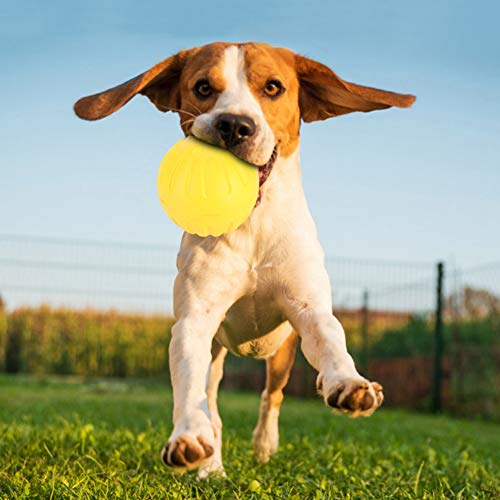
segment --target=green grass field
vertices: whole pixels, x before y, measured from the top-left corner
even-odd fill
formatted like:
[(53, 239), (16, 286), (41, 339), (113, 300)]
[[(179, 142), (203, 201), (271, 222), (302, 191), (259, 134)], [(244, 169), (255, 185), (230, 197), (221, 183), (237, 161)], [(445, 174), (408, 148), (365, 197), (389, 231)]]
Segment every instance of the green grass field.
[(224, 456), (228, 478), (197, 482), (194, 473), (176, 475), (160, 464), (159, 452), (170, 431), (171, 393), (161, 384), (105, 381), (84, 382), (72, 379), (42, 379), (0, 376), (0, 498), (100, 498), (215, 498), (319, 498), (494, 498), (500, 496), (500, 426), (479, 421), (468, 421), (410, 413), (383, 408), (369, 419), (352, 419), (332, 415), (320, 400), (286, 399), (282, 410), (280, 451), (268, 465), (259, 465), (254, 461), (251, 449), (251, 433), (257, 417), (258, 396), (253, 394), (221, 393), (220, 404), (224, 425)]

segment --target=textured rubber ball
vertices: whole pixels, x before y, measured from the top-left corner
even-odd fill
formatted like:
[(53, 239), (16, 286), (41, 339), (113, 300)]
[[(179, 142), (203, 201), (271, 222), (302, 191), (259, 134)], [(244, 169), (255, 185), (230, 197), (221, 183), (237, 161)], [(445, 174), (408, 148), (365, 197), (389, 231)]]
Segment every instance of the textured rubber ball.
[(247, 219), (255, 205), (259, 190), (258, 168), (241, 160), (229, 152), (220, 148), (203, 142), (192, 137), (188, 137), (178, 142), (167, 152), (160, 165), (157, 182), (159, 198), (163, 208), (172, 221), (189, 233), (204, 236), (218, 236), (236, 229)]

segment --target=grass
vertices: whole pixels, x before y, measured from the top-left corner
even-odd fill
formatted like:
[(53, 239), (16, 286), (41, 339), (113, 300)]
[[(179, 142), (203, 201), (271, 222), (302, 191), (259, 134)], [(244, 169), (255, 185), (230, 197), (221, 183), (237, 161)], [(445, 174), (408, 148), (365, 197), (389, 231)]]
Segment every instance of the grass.
[(255, 463), (251, 450), (251, 433), (257, 417), (258, 395), (222, 392), (219, 402), (224, 423), (224, 456), (228, 478), (197, 482), (194, 473), (174, 474), (160, 464), (159, 452), (170, 431), (171, 394), (165, 386), (157, 383), (98, 381), (0, 376), (0, 498), (100, 498), (214, 498), (298, 498), (302, 499), (347, 498), (494, 498), (500, 496), (500, 425), (478, 421), (468, 421), (383, 409), (367, 420), (332, 416), (319, 400), (286, 399), (282, 410), (280, 451), (267, 466)]

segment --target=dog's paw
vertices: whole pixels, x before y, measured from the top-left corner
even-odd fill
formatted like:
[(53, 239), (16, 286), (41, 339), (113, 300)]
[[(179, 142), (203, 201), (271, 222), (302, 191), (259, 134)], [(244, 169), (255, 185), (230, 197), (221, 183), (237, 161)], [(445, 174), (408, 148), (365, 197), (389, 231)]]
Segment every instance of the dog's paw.
[(279, 439), (278, 426), (277, 421), (267, 422), (267, 425), (258, 425), (253, 433), (253, 445), (255, 457), (257, 461), (264, 464), (268, 462), (273, 454), (277, 452)]
[(161, 453), (161, 458), (165, 465), (175, 468), (179, 472), (186, 470), (195, 468), (205, 464), (209, 458), (213, 456), (218, 444), (216, 437), (216, 429), (212, 424), (205, 412), (201, 410), (195, 410), (178, 418), (175, 424), (171, 435), (167, 443)]
[(370, 416), (382, 403), (384, 398), (381, 385), (376, 382), (372, 382), (362, 379), (345, 380), (334, 385), (324, 396), (326, 404), (335, 410), (348, 414), (353, 417), (362, 416)]
[(214, 452), (214, 447), (207, 439), (200, 435), (196, 436), (187, 433), (179, 436), (166, 444), (161, 453), (161, 457), (165, 465), (179, 469), (190, 469), (195, 468), (201, 465), (203, 461), (212, 456)]

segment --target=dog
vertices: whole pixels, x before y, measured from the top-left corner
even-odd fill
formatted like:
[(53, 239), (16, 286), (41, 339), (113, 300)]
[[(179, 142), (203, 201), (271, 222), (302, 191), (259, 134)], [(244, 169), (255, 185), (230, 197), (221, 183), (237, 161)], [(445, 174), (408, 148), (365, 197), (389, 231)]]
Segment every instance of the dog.
[(367, 112), (395, 107), (406, 108), (413, 104), (415, 96), (381, 90), (344, 81), (327, 66), (286, 49), (259, 43), (227, 43), (217, 42), (177, 53), (130, 80), (106, 91), (80, 99), (73, 108), (81, 119), (97, 120), (114, 113), (137, 94), (145, 95), (161, 112), (177, 112), (184, 133), (225, 149), (259, 169), (259, 199), (249, 217), (238, 229), (218, 237), (205, 237), (184, 233), (177, 259), (178, 274), (174, 286), (174, 324), (169, 349), (170, 367), (174, 398), (173, 431), (161, 454), (165, 464), (179, 470), (198, 468), (199, 478), (224, 473), (221, 450), (222, 424), (217, 407), (217, 393), (226, 353), (265, 359), (267, 367), (266, 387), (262, 393), (258, 422), (253, 434), (253, 446), (257, 460), (265, 464), (278, 447), (278, 420), (284, 387), (287, 383), (299, 341), (306, 359), (318, 373), (317, 387), (327, 406), (354, 416), (370, 416), (383, 401), (382, 387), (359, 374), (347, 349), (344, 330), (332, 312), (331, 289), (323, 254), (302, 188), (299, 158), (299, 133), (301, 122), (313, 122), (353, 112)]

